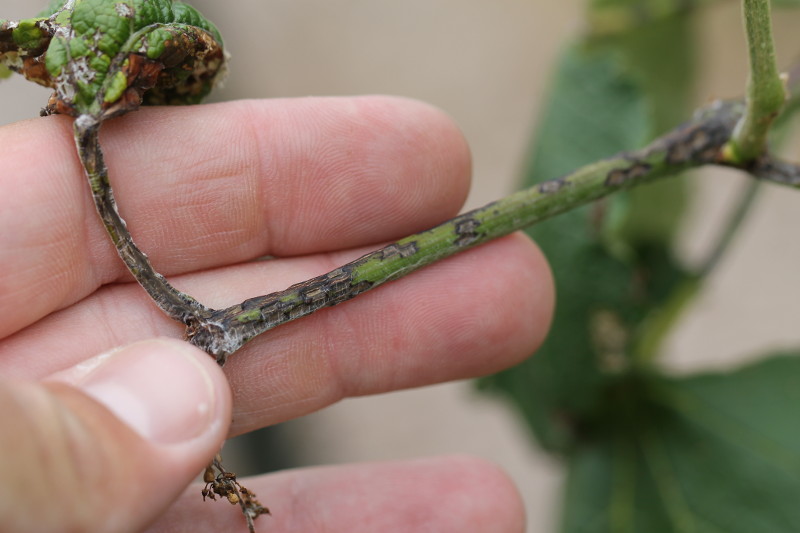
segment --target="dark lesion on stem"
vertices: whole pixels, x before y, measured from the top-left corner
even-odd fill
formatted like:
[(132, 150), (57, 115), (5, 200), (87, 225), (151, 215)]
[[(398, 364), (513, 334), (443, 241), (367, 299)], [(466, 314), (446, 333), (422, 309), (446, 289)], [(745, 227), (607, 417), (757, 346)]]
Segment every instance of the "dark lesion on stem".
[(395, 243), (391, 244), (382, 249), (381, 250), (381, 255), (384, 260), (397, 256), (405, 258), (410, 257), (417, 253), (419, 250), (416, 240), (405, 244)]
[(360, 265), (377, 257), (400, 255), (400, 251), (413, 249), (394, 243), (325, 274), (291, 286), (285, 290), (249, 299), (228, 308), (214, 311), (207, 317), (199, 317), (188, 326), (186, 334), (188, 341), (214, 356), (220, 365), (224, 365), (228, 357), (250, 340), (262, 333), (287, 322), (303, 317), (323, 308), (333, 306), (351, 299), (376, 285), (366, 280), (357, 281), (354, 276), (354, 270)]
[(800, 187), (800, 165), (794, 163), (781, 160), (768, 154), (756, 160), (748, 170), (752, 174), (757, 178), (768, 181), (793, 187)]
[[(697, 111), (693, 120), (660, 137), (647, 146), (637, 151), (620, 154), (610, 159), (624, 159), (625, 164), (609, 171), (604, 182), (606, 187), (619, 188), (646, 181), (655, 173), (663, 174), (665, 170), (677, 173), (684, 167), (711, 164), (722, 164), (724, 157), (723, 150), (743, 112), (743, 107), (740, 101), (717, 101)], [(556, 186), (548, 189), (557, 190)]]
[(736, 124), (744, 111), (744, 107), (741, 101), (728, 101), (718, 100), (697, 111), (693, 120), (653, 142), (647, 150), (651, 152), (664, 151), (666, 155), (666, 163), (670, 165), (678, 165), (689, 163), (696, 165), (715, 164), (722, 162), (724, 155), (722, 150), (732, 134)]
[(455, 225), (455, 230), (456, 238), (454, 242), (455, 246), (460, 247), (468, 246), (481, 237), (479, 230), (481, 223), (480, 221), (472, 217), (467, 216), (458, 221)]
[[(398, 278), (424, 265), (425, 261), (414, 261), (414, 255), (432, 252), (423, 248), (418, 237), (436, 229), (426, 231), (375, 251), (325, 274), (294, 285), (284, 290), (250, 299), (226, 309), (212, 311), (210, 315), (201, 317), (188, 326), (187, 337), (190, 342), (216, 357), (220, 364), (252, 338), (275, 327), (348, 300), (387, 281)], [(752, 173), (757, 177), (788, 185), (800, 186), (800, 167), (766, 156), (745, 167), (726, 162), (724, 150), (744, 109), (741, 101), (714, 103), (700, 110), (692, 121), (659, 138), (641, 150), (617, 155), (612, 158), (625, 162), (605, 173), (603, 190), (595, 196), (599, 197), (621, 189), (650, 181), (656, 177), (676, 173), (687, 168), (713, 164), (733, 166)], [(484, 236), (480, 229), (487, 223), (478, 219), (478, 214), (495, 213), (498, 201), (445, 222), (436, 228), (451, 226), (452, 245), (441, 257), (462, 251), (499, 235)], [(580, 169), (574, 173), (535, 185), (531, 190), (540, 196), (571, 195), (574, 177), (582, 173)], [(386, 268), (381, 278), (368, 281), (357, 275), (366, 264), (394, 262), (393, 266)], [(542, 215), (542, 219), (580, 204), (577, 200), (574, 205)], [(522, 228), (513, 226), (508, 232)]]

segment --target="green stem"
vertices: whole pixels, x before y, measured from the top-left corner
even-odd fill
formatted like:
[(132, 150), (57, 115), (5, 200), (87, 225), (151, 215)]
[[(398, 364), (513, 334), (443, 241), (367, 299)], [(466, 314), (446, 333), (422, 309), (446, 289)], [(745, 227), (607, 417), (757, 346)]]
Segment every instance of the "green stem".
[(785, 104), (786, 96), (784, 82), (778, 71), (771, 27), (770, 0), (743, 0), (743, 16), (748, 47), (750, 70), (746, 92), (746, 112), (736, 127), (725, 154), (726, 159), (736, 164), (742, 164), (754, 160), (765, 152), (768, 133), (773, 122)]
[(270, 295), (250, 299), (189, 325), (187, 335), (190, 341), (216, 357), (222, 365), (227, 356), (257, 335), (284, 323), (347, 300), (389, 281), (395, 280), (429, 264), (615, 192), (690, 168), (719, 161), (721, 148), (728, 142), (734, 126), (741, 116), (741, 105), (736, 103), (718, 103), (701, 113), (695, 121), (676, 130), (637, 152), (621, 154), (584, 167), (559, 179), (545, 182), (464, 214), (426, 231), (410, 236), (364, 256), (333, 271)]

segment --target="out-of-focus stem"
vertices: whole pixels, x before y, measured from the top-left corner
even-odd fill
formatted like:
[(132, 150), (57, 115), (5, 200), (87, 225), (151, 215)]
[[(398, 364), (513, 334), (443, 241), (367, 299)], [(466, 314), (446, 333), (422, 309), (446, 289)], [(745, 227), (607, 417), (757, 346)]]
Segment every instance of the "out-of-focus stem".
[(189, 327), (189, 341), (216, 356), (220, 363), (250, 339), (279, 325), (345, 301), (382, 284), (406, 275), (424, 266), (612, 193), (693, 167), (720, 162), (721, 153), (743, 111), (741, 103), (716, 103), (698, 114), (695, 120), (658, 139), (642, 150), (618, 155), (581, 168), (561, 178), (545, 182), (454, 218), (426, 231), (405, 238), (323, 275), (295, 285), (283, 291), (247, 300), (235, 306), (219, 311)]
[(747, 41), (750, 70), (746, 92), (746, 111), (736, 127), (726, 150), (726, 159), (735, 164), (743, 164), (753, 160), (762, 155), (766, 150), (767, 135), (773, 122), (782, 110), (786, 100), (785, 80), (780, 76), (776, 63), (775, 49), (772, 35), (770, 5), (769, 0), (743, 0), (743, 17)]

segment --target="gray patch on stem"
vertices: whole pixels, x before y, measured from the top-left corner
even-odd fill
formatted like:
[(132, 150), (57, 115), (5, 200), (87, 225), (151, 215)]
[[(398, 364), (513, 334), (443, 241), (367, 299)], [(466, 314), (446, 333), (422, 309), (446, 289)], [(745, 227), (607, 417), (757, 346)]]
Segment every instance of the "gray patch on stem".
[(465, 219), (458, 221), (455, 226), (455, 232), (458, 237), (454, 243), (456, 246), (461, 247), (467, 246), (475, 242), (480, 236), (477, 230), (481, 223), (481, 222), (474, 218), (465, 218)]

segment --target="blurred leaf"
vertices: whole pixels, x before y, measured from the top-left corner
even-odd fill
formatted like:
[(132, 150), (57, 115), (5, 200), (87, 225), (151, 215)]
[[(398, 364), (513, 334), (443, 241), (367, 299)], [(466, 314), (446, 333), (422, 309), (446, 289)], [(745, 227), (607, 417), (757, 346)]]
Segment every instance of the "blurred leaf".
[(655, 24), (664, 19), (676, 16), (693, 10), (700, 6), (710, 4), (715, 0), (589, 0), (588, 5), (588, 18), (590, 26), (590, 34), (595, 36), (604, 35), (614, 35), (626, 33)]
[(65, 4), (65, 0), (50, 0), (47, 7), (39, 12), (36, 17), (49, 17), (61, 8)]
[[(546, 254), (555, 273), (558, 302), (549, 338), (535, 356), (518, 367), (483, 380), (484, 386), (506, 393), (525, 417), (540, 443), (549, 450), (565, 450), (571, 445), (576, 427), (589, 415), (607, 385), (636, 364), (637, 348), (645, 348), (647, 358), (658, 351), (658, 344), (693, 292), (684, 290), (689, 277), (672, 258), (671, 240), (683, 209), (683, 183), (673, 180), (615, 196), (610, 200), (567, 213), (528, 231)], [(587, 163), (644, 145), (652, 136), (674, 126), (684, 115), (691, 77), (688, 21), (661, 20), (658, 27), (611, 39), (596, 40), (567, 50), (561, 59), (537, 134), (532, 160), (526, 173), (525, 185), (556, 177)], [(664, 41), (672, 43), (668, 51), (664, 49)], [(650, 64), (664, 65), (664, 72)], [(669, 313), (660, 312), (669, 303)], [(654, 111), (663, 105), (667, 111)], [(673, 297), (678, 290), (682, 298)]]
[[(619, 52), (623, 57), (629, 73), (641, 87), (647, 97), (650, 125), (649, 137), (660, 135), (687, 120), (694, 77), (693, 36), (690, 16), (671, 16), (634, 28), (627, 32), (608, 38), (595, 40), (596, 45), (608, 47)], [(636, 188), (614, 197), (613, 209), (620, 211), (609, 219), (607, 238), (617, 246), (635, 247), (641, 244), (670, 246), (686, 207), (686, 180), (676, 178), (656, 182), (650, 186)]]
[[(549, 258), (556, 280), (558, 303), (550, 336), (537, 354), (520, 366), (482, 380), (483, 386), (506, 394), (520, 411), (542, 446), (566, 456), (570, 469), (561, 532), (566, 533), (768, 533), (799, 530), (800, 521), (800, 428), (787, 413), (800, 401), (800, 356), (780, 356), (732, 373), (670, 379), (658, 373), (651, 361), (667, 333), (700, 288), (700, 279), (685, 272), (672, 258), (672, 240), (683, 213), (685, 192), (682, 180), (672, 179), (567, 213), (529, 230)], [(634, 149), (686, 119), (692, 83), (692, 34), (689, 16), (663, 16), (642, 27), (632, 24), (626, 32), (592, 38), (566, 51), (556, 71), (526, 175), (526, 185), (558, 176), (619, 151)], [(633, 10), (627, 15), (640, 16), (638, 9), (657, 7), (658, 1), (597, 0), (592, 8)]]
[(0, 65), (0, 79), (4, 79), (9, 77), (12, 75), (12, 71), (8, 69), (5, 65), (1, 64)]
[[(791, 93), (782, 112), (776, 119), (770, 132), (769, 142), (772, 149), (781, 148), (787, 145), (787, 141), (791, 138), (793, 131), (796, 127), (798, 122), (798, 111), (800, 111), (800, 96), (795, 88)], [(790, 79), (789, 83), (790, 87), (795, 85), (800, 78), (800, 66), (796, 65), (789, 74)], [(800, 7), (800, 0), (798, 0), (798, 4)], [(791, 154), (786, 155), (791, 158)]]
[[(607, 378), (607, 369), (626, 364), (623, 359), (630, 333), (627, 327), (642, 315), (642, 306), (649, 300), (646, 287), (632, 285), (634, 278), (648, 284), (646, 278), (636, 276), (635, 268), (610, 254), (603, 244), (602, 221), (605, 204), (598, 204), (569, 212), (533, 228), (529, 232), (546, 253), (555, 273), (558, 301), (554, 324), (548, 339), (535, 357), (515, 368), (487, 379), (483, 383), (508, 393), (522, 412), (545, 448), (562, 449), (570, 442), (573, 418), (591, 409)], [(533, 159), (526, 176), (526, 184), (558, 176), (582, 165), (642, 144), (650, 131), (648, 107), (640, 88), (626, 73), (620, 55), (608, 49), (596, 50), (574, 46), (565, 53), (558, 68), (538, 133)]]
[(800, 356), (789, 354), (774, 356), (733, 372), (682, 378), (667, 378), (655, 376), (628, 376), (609, 388), (592, 423), (582, 428), (581, 442), (570, 456), (562, 533), (613, 533), (622, 532), (672, 533), (782, 533), (799, 530), (800, 513), (800, 429), (793, 406), (800, 405)]

